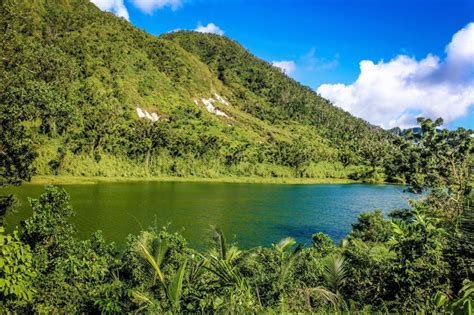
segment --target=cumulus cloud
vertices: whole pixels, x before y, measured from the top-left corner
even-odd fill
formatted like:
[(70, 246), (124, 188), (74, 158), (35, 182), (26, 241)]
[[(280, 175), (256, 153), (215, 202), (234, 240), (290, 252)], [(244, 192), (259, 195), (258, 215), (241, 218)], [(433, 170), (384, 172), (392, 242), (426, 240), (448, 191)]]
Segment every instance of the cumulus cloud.
[(294, 73), (296, 69), (296, 65), (294, 61), (288, 61), (285, 60), (281, 61), (274, 61), (273, 60), (272, 65), (282, 70), (285, 74), (290, 75)]
[(129, 14), (123, 0), (91, 0), (91, 2), (95, 4), (100, 10), (111, 12), (120, 17), (122, 17), (128, 21), (129, 21)]
[(171, 7), (172, 10), (176, 10), (178, 8), (182, 5), (182, 0), (131, 0), (134, 6), (141, 10), (141, 11), (145, 13), (150, 14), (157, 9), (161, 9), (165, 7)]
[(360, 73), (358, 78), (353, 84), (323, 84), (316, 90), (320, 95), (330, 100), (338, 106), (377, 125), (387, 128), (391, 128), (396, 126), (407, 127), (415, 125), (417, 117), (422, 116), (434, 118), (443, 117), (446, 123), (467, 114), (469, 107), (474, 104), (474, 23), (470, 23), (455, 34), (446, 48), (446, 56), (443, 61), (439, 57), (430, 54), (419, 61), (412, 57), (404, 55), (400, 55), (387, 62), (382, 60), (376, 63), (369, 60), (360, 61)]
[(206, 33), (210, 33), (219, 35), (223, 35), (224, 33), (224, 31), (218, 27), (218, 26), (213, 23), (209, 23), (206, 25), (205, 26), (200, 23), (199, 23), (195, 30), (197, 32)]
[[(182, 5), (182, 0), (130, 0), (131, 3), (141, 11), (145, 13), (150, 14), (157, 9), (161, 9), (165, 7), (171, 7), (172, 11), (176, 9)], [(106, 11), (111, 12), (120, 17), (122, 17), (129, 21), (129, 13), (124, 3), (124, 0), (89, 0), (102, 10)]]

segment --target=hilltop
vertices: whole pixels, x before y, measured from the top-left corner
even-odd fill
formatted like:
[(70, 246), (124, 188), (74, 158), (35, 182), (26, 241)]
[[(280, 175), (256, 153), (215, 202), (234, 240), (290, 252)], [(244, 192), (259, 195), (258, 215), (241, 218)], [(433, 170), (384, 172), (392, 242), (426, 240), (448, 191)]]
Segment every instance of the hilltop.
[(34, 165), (39, 175), (106, 176), (198, 176), (205, 177), (242, 176), (332, 178), (362, 178), (382, 179), (395, 176), (388, 171), (385, 162), (396, 148), (393, 144), (396, 136), (349, 114), (318, 95), (315, 91), (295, 81), (270, 64), (256, 57), (238, 43), (224, 36), (183, 31), (166, 34), (157, 37), (140, 30), (121, 18), (101, 11), (87, 0), (18, 0), (1, 1), (0, 80), (7, 83), (0, 88), (0, 105), (4, 119), (17, 119), (28, 131), (38, 153)]

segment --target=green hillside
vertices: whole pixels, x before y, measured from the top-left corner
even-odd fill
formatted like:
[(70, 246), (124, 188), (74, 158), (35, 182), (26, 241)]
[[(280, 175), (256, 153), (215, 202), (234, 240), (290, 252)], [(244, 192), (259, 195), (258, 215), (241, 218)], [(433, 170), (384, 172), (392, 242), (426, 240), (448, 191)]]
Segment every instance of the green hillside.
[(257, 58), (237, 43), (223, 36), (188, 32), (178, 32), (155, 37), (136, 28), (124, 20), (101, 11), (87, 0), (2, 0), (0, 7), (0, 60), (0, 118), (6, 131), (7, 122), (22, 124), (35, 146), (38, 155), (34, 165), (39, 175), (111, 176), (158, 176), (162, 175), (211, 177), (230, 176), (298, 177), (331, 178), (364, 177), (379, 179), (394, 177), (387, 165), (387, 156), (393, 156), (395, 136), (350, 115), (284, 74), (280, 70)]

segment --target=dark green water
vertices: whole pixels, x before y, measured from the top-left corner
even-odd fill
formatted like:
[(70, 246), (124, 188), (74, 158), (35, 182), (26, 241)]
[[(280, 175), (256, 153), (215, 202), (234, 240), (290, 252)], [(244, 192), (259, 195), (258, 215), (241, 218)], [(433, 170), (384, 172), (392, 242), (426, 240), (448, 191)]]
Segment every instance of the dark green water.
[[(388, 185), (366, 185), (362, 184), (340, 185), (291, 185), (257, 184), (194, 183), (176, 182), (128, 182), (124, 183), (103, 183), (88, 185), (65, 185), (64, 188), (70, 193), (72, 204), (77, 214), (72, 220), (76, 227), (80, 237), (86, 237), (98, 229), (102, 230), (107, 238), (122, 244), (129, 233), (136, 233), (156, 222), (160, 226), (170, 223), (171, 231), (181, 231), (191, 244), (191, 246), (205, 246), (210, 224), (219, 225), (229, 237), (235, 235), (240, 246), (246, 248), (274, 243), (284, 237), (291, 236), (304, 243), (310, 242), (312, 233), (323, 231), (337, 241), (341, 239), (349, 232), (359, 213), (377, 208), (387, 211), (396, 208), (407, 207), (407, 195), (403, 193), (403, 187)], [(19, 212), (7, 215), (6, 224), (10, 229), (32, 214), (26, 196), (38, 197), (45, 187), (41, 185), (26, 185), (13, 190), (22, 202)]]

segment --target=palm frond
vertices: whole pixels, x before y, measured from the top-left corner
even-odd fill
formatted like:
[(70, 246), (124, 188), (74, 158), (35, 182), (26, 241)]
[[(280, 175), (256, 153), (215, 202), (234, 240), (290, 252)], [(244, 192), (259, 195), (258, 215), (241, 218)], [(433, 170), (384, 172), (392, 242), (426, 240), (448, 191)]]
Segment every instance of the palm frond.
[(164, 239), (163, 239), (159, 241), (158, 249), (155, 254), (155, 258), (158, 265), (161, 266), (162, 263), (165, 257), (169, 250), (169, 246), (167, 241)]
[(231, 246), (227, 251), (227, 257), (225, 257), (225, 260), (229, 261), (227, 262), (232, 262), (236, 260), (242, 253), (242, 251), (235, 246)]
[(324, 287), (320, 286), (319, 286), (315, 288), (311, 288), (307, 289), (310, 293), (314, 295), (317, 299), (321, 300), (324, 302), (329, 303), (335, 306), (339, 305), (340, 301), (340, 300), (339, 296), (328, 289)]
[(153, 304), (152, 300), (147, 297), (144, 293), (134, 290), (133, 289), (131, 293), (132, 295), (133, 301), (137, 304), (141, 305), (142, 304)]
[(226, 259), (227, 253), (227, 244), (225, 236), (221, 228), (218, 226), (211, 225), (211, 229), (213, 233), (212, 238), (215, 247), (219, 254), (222, 259)]
[(188, 279), (189, 282), (193, 282), (197, 281), (204, 271), (207, 263), (207, 260), (203, 258), (202, 258), (196, 262), (192, 261), (192, 263), (190, 265), (190, 270), (189, 274)]
[(210, 256), (208, 260), (209, 262), (209, 266), (204, 267), (218, 277), (224, 286), (235, 286), (241, 288), (246, 287), (244, 279), (240, 273), (229, 261), (225, 260), (219, 258), (214, 256)]
[(334, 292), (338, 292), (340, 287), (344, 282), (346, 278), (347, 274), (347, 269), (345, 260), (342, 256), (338, 255), (332, 255), (327, 257), (324, 261), (324, 271), (323, 276), (325, 279), (328, 287)]
[(171, 281), (167, 287), (167, 293), (168, 297), (172, 304), (175, 309), (179, 309), (180, 302), (182, 294), (184, 277), (187, 263), (187, 261), (185, 261), (180, 267), (174, 275)]
[(146, 261), (149, 263), (150, 267), (154, 270), (155, 276), (159, 279), (160, 283), (164, 284), (165, 281), (163, 272), (162, 272), (160, 264), (161, 264), (161, 260), (159, 263), (156, 259), (157, 255), (153, 256), (149, 250), (148, 247), (148, 243), (147, 238), (143, 237), (142, 239), (138, 241), (137, 246), (137, 251), (140, 256)]
[(296, 244), (296, 240), (290, 237), (288, 237), (281, 240), (275, 245), (274, 246), (280, 253), (286, 251)]

